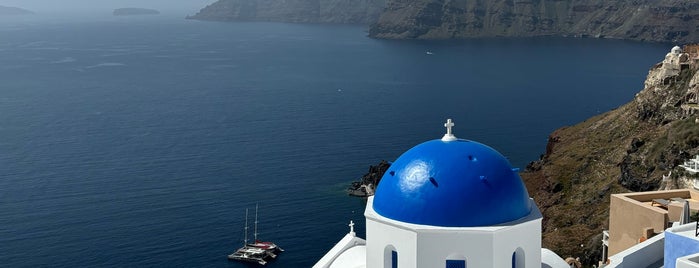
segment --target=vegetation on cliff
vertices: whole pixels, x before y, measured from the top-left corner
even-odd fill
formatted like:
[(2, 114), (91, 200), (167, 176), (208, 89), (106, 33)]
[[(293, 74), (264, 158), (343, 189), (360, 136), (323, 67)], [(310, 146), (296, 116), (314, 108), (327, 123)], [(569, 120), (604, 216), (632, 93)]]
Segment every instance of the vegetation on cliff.
[(543, 226), (543, 245), (564, 256), (580, 256), (584, 263), (592, 264), (599, 260), (601, 255), (601, 231), (607, 228), (610, 194), (634, 191), (656, 190), (660, 188), (675, 188), (685, 186), (676, 174), (668, 181), (663, 182), (662, 178), (684, 161), (699, 153), (699, 124), (696, 120), (697, 94), (699, 87), (699, 75), (696, 64), (679, 64), (672, 58), (667, 58), (664, 62), (656, 65), (650, 71), (643, 90), (636, 94), (634, 100), (616, 109), (589, 119), (576, 125), (558, 129), (550, 135), (545, 154), (539, 160), (529, 164), (526, 171), (521, 174), (531, 195), (538, 204), (544, 215)]

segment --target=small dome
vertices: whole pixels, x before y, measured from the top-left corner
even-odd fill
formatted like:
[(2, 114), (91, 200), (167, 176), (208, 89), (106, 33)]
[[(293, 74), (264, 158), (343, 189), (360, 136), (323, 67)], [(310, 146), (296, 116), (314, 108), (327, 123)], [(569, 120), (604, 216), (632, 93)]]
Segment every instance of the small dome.
[(394, 162), (381, 179), (374, 197), (373, 208), (380, 215), (398, 221), (416, 224), (449, 227), (465, 227), (490, 226), (517, 220), (530, 214), (531, 207), (527, 190), (517, 172), (512, 169), (507, 159), (492, 148), (477, 142), (460, 139), (452, 141), (434, 140), (425, 142), (414, 147), (404, 153)]
[(682, 49), (678, 46), (676, 46), (672, 48), (671, 53), (675, 54), (679, 54), (682, 53)]

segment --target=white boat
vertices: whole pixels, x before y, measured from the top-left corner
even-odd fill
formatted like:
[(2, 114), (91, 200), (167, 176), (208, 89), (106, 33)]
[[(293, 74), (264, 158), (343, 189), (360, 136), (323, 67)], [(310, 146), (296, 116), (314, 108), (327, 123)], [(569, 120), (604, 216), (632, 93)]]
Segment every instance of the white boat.
[(275, 258), (276, 256), (273, 252), (262, 248), (249, 246), (248, 243), (248, 239), (247, 235), (249, 227), (248, 226), (248, 209), (246, 209), (245, 232), (245, 237), (243, 247), (240, 248), (233, 253), (228, 255), (228, 259), (233, 260), (251, 262), (257, 263), (261, 265), (265, 265), (268, 258)]
[(250, 262), (254, 262), (264, 266), (268, 262), (264, 259), (266, 259), (268, 255), (266, 251), (262, 249), (245, 247), (239, 249), (235, 252), (229, 255), (228, 254), (228, 259), (242, 261)]
[[(273, 254), (285, 251), (273, 242), (271, 242), (258, 240), (258, 233), (257, 229), (258, 219), (258, 205), (256, 204), (255, 226), (254, 233), (254, 243), (247, 244), (247, 246), (266, 250), (270, 253)], [(276, 258), (276, 255), (272, 256)]]

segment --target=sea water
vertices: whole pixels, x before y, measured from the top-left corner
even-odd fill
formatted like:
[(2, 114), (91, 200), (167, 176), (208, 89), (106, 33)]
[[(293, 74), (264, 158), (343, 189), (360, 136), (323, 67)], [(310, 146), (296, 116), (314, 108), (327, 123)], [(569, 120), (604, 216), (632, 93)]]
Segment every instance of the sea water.
[[(225, 258), (243, 243), (246, 209), (259, 204), (259, 238), (276, 242), (286, 250), (269, 267), (310, 267), (348, 231), (347, 223), (354, 219), (359, 236), (363, 236), (365, 200), (346, 196), (345, 188), (382, 159), (391, 161), (416, 144), (443, 136), (446, 118), (455, 120), (455, 136), (488, 144), (509, 158), (514, 167), (523, 168), (543, 152), (548, 134), (560, 126), (571, 125), (630, 101), (641, 88), (648, 69), (662, 58), (672, 45), (609, 40), (546, 38), (514, 39), (479, 39), (460, 41), (392, 41), (366, 38), (366, 27), (354, 26), (242, 22), (234, 23), (190, 21), (177, 17), (158, 16), (81, 19), (2, 19), (0, 28), (0, 267), (133, 267), (137, 266), (244, 267)], [(249, 223), (252, 237), (254, 216), (251, 209)]]

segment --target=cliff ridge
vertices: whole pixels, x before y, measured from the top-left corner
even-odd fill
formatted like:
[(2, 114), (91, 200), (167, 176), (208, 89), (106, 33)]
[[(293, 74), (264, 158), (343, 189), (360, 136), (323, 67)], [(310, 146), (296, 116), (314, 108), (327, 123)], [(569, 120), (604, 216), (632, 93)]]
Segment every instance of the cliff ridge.
[[(539, 205), (544, 216), (543, 225), (543, 245), (564, 256), (579, 256), (586, 264), (596, 264), (601, 255), (601, 232), (608, 224), (610, 194), (628, 192), (691, 187), (682, 175), (682, 169), (676, 167), (699, 153), (699, 110), (697, 95), (699, 91), (699, 46), (685, 46), (684, 52), (677, 46), (663, 60), (651, 68), (644, 84), (644, 89), (637, 93), (632, 101), (604, 114), (598, 115), (576, 125), (561, 128), (550, 134), (545, 152), (540, 159), (529, 164), (521, 175), (531, 195)], [(663, 180), (672, 171), (673, 176)]]
[(694, 1), (667, 0), (584, 0), (580, 1), (564, 0), (388, 0), (384, 11), (377, 22), (370, 27), (370, 36), (378, 38), (413, 39), (437, 39), (508, 36), (565, 36), (592, 37), (686, 43), (699, 41), (699, 1)]
[(285, 1), (263, 0), (220, 0), (202, 9), (196, 14), (186, 18), (201, 20), (232, 21), (269, 21), (303, 23), (336, 23), (359, 24), (368, 24), (377, 20), (384, 5), (384, 0), (289, 0)]

